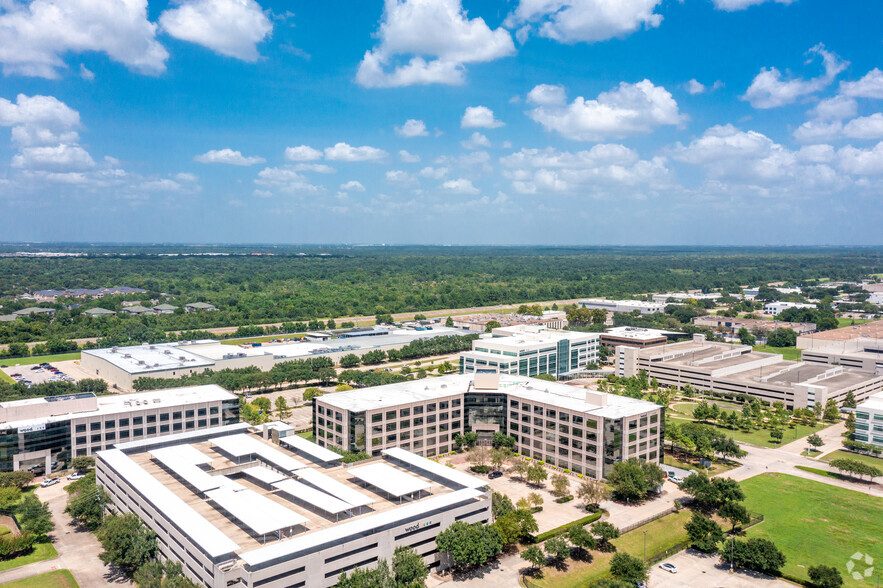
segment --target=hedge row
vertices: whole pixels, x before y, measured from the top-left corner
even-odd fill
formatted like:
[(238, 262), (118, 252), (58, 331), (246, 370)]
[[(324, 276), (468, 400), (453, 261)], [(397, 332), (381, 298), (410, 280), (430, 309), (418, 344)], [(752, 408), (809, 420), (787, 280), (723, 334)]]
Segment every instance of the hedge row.
[(539, 543), (566, 533), (569, 527), (574, 526), (584, 526), (594, 522), (601, 518), (605, 511), (599, 510), (591, 515), (564, 525), (558, 527), (537, 535), (531, 535), (533, 543)]

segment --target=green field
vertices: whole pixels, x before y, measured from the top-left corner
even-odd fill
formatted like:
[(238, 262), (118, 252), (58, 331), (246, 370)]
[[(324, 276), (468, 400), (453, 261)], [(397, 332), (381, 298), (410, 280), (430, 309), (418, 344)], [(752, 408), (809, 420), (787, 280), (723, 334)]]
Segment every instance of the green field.
[(843, 318), (837, 317), (838, 325), (840, 328), (849, 326), (862, 324), (872, 322), (872, 319), (855, 319)]
[(14, 380), (4, 372), (0, 370), (0, 382), (5, 382), (10, 384), (15, 383), (15, 380)]
[[(697, 406), (698, 402), (681, 402), (672, 404), (669, 410), (672, 410), (688, 417), (692, 417), (693, 409)], [(717, 404), (721, 410), (734, 411), (742, 412), (742, 406), (738, 405), (716, 400), (709, 398), (708, 401), (709, 404)]]
[(830, 462), (831, 460), (844, 458), (845, 459), (852, 459), (878, 468), (883, 470), (883, 459), (867, 455), (858, 454), (840, 450), (838, 450), (827, 454), (821, 458), (821, 461)]
[(799, 361), (801, 357), (802, 350), (795, 347), (773, 347), (766, 345), (758, 345), (754, 347), (755, 351), (770, 353), (777, 353), (782, 355), (785, 360)]
[[(221, 343), (225, 345), (238, 345), (254, 343), (267, 343), (273, 340), (291, 339), (293, 334), (288, 334), (282, 335), (278, 334), (276, 335), (272, 335), (252, 337), (239, 338), (220, 340)], [(301, 332), (297, 335), (303, 335)]]
[(308, 431), (308, 432), (297, 433), (297, 435), (306, 439), (310, 441), (315, 442), (315, 438), (313, 433), (312, 431)]
[(8, 588), (79, 588), (78, 584), (75, 580), (70, 571), (63, 569), (37, 575), (12, 582), (1, 585)]
[(69, 353), (50, 355), (45, 355), (23, 358), (0, 358), (0, 365), (12, 366), (21, 365), (33, 365), (37, 364), (73, 360), (79, 360), (81, 356), (80, 352)]
[(814, 481), (780, 474), (763, 474), (740, 483), (746, 495), (745, 505), (748, 510), (762, 513), (765, 518), (764, 522), (748, 530), (748, 536), (767, 538), (775, 543), (787, 558), (783, 573), (807, 580), (807, 568), (812, 565), (824, 564), (836, 567), (844, 577), (844, 586), (866, 587), (872, 584), (854, 581), (847, 572), (846, 565), (852, 555), (857, 552), (867, 554), (879, 561), (883, 556), (883, 540), (879, 525), (883, 517), (883, 499)]
[(30, 554), (4, 561), (0, 561), (0, 571), (4, 571), (25, 565), (54, 558), (58, 556), (57, 552), (51, 543), (36, 543), (33, 550)]
[[(686, 509), (678, 513), (671, 514), (631, 531), (612, 541), (619, 552), (624, 552), (639, 558), (644, 557), (644, 531), (646, 531), (646, 553), (648, 557), (671, 548), (686, 539), (684, 524), (691, 518), (691, 512)], [(592, 561), (588, 563), (567, 560), (567, 570), (559, 571), (549, 567), (543, 568), (544, 576), (531, 581), (530, 585), (545, 588), (582, 588), (594, 581), (607, 575), (610, 560), (614, 554), (591, 551)]]
[[(813, 427), (798, 424), (792, 429), (787, 427), (783, 430), (784, 436), (781, 443), (775, 442), (769, 436), (770, 429), (762, 429), (752, 430), (747, 432), (738, 428), (734, 431), (732, 428), (705, 422), (704, 424), (715, 427), (722, 432), (729, 436), (733, 436), (737, 442), (742, 442), (765, 447), (779, 447), (797, 440), (830, 426), (832, 423), (820, 423)], [(666, 418), (666, 426), (684, 422), (684, 419), (670, 419)]]

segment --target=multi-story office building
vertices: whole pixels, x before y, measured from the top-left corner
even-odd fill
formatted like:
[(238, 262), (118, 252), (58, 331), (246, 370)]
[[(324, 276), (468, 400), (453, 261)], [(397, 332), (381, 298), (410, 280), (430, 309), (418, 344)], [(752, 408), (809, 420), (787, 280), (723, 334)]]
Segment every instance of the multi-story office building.
[(335, 585), (343, 572), (375, 566), (380, 559), (391, 560), (397, 546), (411, 546), (432, 569), (442, 563), (435, 541), (438, 534), (457, 521), (486, 524), (491, 518), (491, 494), (486, 481), (399, 449), (391, 449), (376, 458), (342, 466), (339, 455), (293, 434), (292, 428), (279, 422), (259, 428), (241, 424), (122, 444), (96, 454), (96, 478), (120, 512), (136, 514), (155, 533), (161, 557), (181, 563), (184, 574), (199, 584), (212, 588), (326, 588)]
[(531, 325), (495, 328), (490, 335), (483, 335), (472, 343), (472, 350), (460, 354), (460, 373), (488, 372), (532, 376), (545, 373), (559, 377), (582, 370), (587, 364), (598, 361), (600, 334), (557, 330)]
[(353, 451), (365, 451), (377, 455), (389, 448), (398, 447), (428, 457), (446, 453), (454, 448), (454, 438), (459, 432), (472, 431), (479, 433), (479, 442), (489, 442), (495, 432), (503, 432), (515, 438), (517, 452), (595, 479), (605, 478), (614, 462), (634, 457), (658, 463), (661, 459), (664, 430), (663, 408), (649, 402), (521, 376), (479, 373), (472, 375), (451, 375), (428, 380), (418, 380), (321, 396), (315, 400), (314, 429), (318, 444)]
[(875, 445), (879, 447), (883, 447), (883, 391), (873, 395), (863, 402), (857, 405), (855, 412), (855, 432), (853, 436), (854, 440)]
[(90, 393), (30, 399), (0, 403), (0, 471), (16, 470), (44, 461), (46, 473), (51, 471), (51, 462), (66, 462), (70, 457), (87, 456), (121, 442), (174, 434), (238, 422), (239, 408), (237, 397), (216, 385), (206, 385), (123, 395), (96, 396)]
[(670, 292), (668, 293), (655, 294), (651, 297), (653, 301), (661, 304), (674, 303), (683, 303), (684, 301), (689, 299), (698, 301), (703, 300), (716, 300), (722, 297), (722, 294), (715, 292), (710, 293), (692, 292)]
[(684, 333), (636, 327), (625, 326), (606, 329), (600, 336), (600, 343), (609, 349), (613, 349), (620, 345), (642, 348), (647, 347), (651, 347), (665, 344), (671, 338), (683, 336)]
[(816, 304), (789, 302), (781, 302), (778, 301), (774, 302), (765, 303), (763, 310), (764, 314), (771, 315), (777, 315), (789, 308), (804, 309), (802, 308), (812, 309), (816, 308)]
[(655, 377), (661, 385), (680, 388), (688, 384), (698, 389), (729, 393), (741, 393), (756, 397), (768, 403), (782, 401), (788, 409), (812, 407), (817, 403), (825, 404), (831, 398), (839, 404), (844, 401), (848, 392), (852, 391), (856, 399), (862, 400), (883, 389), (883, 375), (875, 374), (873, 370), (862, 370), (836, 365), (823, 365), (801, 361), (785, 361), (780, 354), (755, 352), (751, 346), (706, 341), (705, 335), (697, 334), (689, 341), (643, 349), (621, 346), (616, 348), (616, 375), (630, 377), (644, 370), (649, 377)]
[(664, 312), (665, 303), (643, 301), (641, 300), (611, 300), (600, 298), (594, 298), (590, 299), (582, 299), (577, 302), (580, 307), (592, 310), (598, 309), (616, 313), (630, 313), (636, 310), (643, 314), (647, 314), (660, 313)]

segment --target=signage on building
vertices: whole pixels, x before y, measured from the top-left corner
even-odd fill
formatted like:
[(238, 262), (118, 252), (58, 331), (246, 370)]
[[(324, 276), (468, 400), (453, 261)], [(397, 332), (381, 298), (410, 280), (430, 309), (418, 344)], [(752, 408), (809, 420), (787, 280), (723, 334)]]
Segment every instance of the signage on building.
[(422, 524), (418, 523), (411, 526), (405, 528), (403, 532), (409, 532), (416, 531), (422, 527), (426, 527), (431, 525), (431, 520), (423, 523)]
[(18, 428), (18, 434), (43, 431), (47, 428), (45, 424), (33, 424), (35, 425), (23, 426)]

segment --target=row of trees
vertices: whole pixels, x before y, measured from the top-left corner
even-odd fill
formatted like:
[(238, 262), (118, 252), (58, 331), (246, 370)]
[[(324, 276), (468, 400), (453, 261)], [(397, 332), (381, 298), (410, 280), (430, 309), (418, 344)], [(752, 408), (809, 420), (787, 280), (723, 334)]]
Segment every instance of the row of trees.
[(400, 546), (395, 549), (391, 563), (381, 559), (374, 569), (356, 568), (349, 573), (345, 572), (340, 576), (336, 585), (337, 588), (422, 588), (428, 575), (428, 570), (421, 556), (410, 547)]
[(99, 395), (107, 393), (108, 387), (104, 380), (87, 378), (75, 383), (66, 381), (50, 382), (39, 383), (29, 387), (20, 383), (8, 383), (0, 380), (0, 401), (14, 400), (18, 399), (55, 396), (91, 392)]

